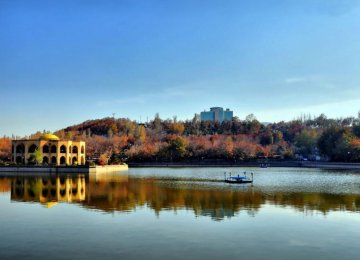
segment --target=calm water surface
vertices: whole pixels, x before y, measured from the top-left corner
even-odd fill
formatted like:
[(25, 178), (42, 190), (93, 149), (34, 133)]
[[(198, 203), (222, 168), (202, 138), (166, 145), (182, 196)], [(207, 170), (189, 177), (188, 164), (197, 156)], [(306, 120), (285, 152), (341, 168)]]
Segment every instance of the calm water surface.
[[(330, 171), (315, 169), (277, 168), (138, 168), (120, 174), (87, 176), (83, 175), (23, 176), (8, 178), (0, 178), (0, 259), (121, 259), (157, 259), (162, 258), (183, 259), (218, 258), (271, 259), (360, 259), (360, 171)], [(254, 184), (234, 185), (223, 183), (224, 171), (235, 173), (254, 171)]]

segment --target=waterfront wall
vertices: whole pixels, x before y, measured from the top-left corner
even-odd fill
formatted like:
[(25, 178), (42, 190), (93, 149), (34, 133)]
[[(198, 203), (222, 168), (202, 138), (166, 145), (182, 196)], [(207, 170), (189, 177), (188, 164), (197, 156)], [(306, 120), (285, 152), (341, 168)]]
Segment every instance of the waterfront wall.
[(89, 169), (89, 173), (109, 173), (121, 171), (125, 171), (128, 170), (128, 166), (127, 164), (124, 164), (120, 165), (112, 165), (100, 166), (90, 167)]
[(124, 171), (128, 170), (128, 164), (124, 164), (120, 165), (116, 165), (94, 166), (0, 166), (0, 176), (10, 176), (16, 174), (24, 174), (24, 175), (32, 173), (42, 173), (46, 174), (63, 173), (74, 174), (83, 173), (87, 174), (92, 173), (108, 173), (120, 171)]

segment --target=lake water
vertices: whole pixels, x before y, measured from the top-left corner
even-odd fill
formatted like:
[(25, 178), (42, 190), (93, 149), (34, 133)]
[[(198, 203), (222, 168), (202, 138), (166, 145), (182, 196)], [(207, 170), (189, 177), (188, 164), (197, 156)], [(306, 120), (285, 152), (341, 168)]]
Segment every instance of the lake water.
[[(0, 259), (198, 259), (305, 259), (360, 259), (360, 171), (332, 171), (316, 169), (283, 168), (137, 168), (124, 173), (105, 175), (22, 176), (11, 178), (0, 178)], [(254, 172), (254, 184), (224, 184), (224, 171), (240, 174), (244, 171)]]

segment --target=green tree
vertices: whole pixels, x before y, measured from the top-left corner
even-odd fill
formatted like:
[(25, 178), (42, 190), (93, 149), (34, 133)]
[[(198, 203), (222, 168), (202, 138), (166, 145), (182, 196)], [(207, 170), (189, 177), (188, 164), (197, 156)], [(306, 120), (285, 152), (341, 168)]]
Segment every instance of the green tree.
[(178, 160), (183, 159), (186, 153), (187, 144), (186, 140), (182, 137), (179, 136), (174, 139), (175, 140), (170, 141), (169, 146), (167, 147), (170, 157), (171, 160)]
[(162, 130), (162, 123), (160, 118), (159, 113), (156, 113), (153, 121), (153, 125), (155, 132), (157, 135), (161, 134)]
[(143, 125), (139, 125), (136, 127), (135, 134), (135, 138), (140, 141), (143, 142), (145, 142), (146, 138), (146, 130), (144, 126)]
[(318, 141), (318, 146), (321, 152), (326, 155), (330, 157), (331, 160), (336, 161), (348, 161), (352, 151), (351, 142), (354, 139), (349, 128), (332, 127), (323, 132)]
[(112, 129), (110, 127), (107, 132), (107, 134), (108, 138), (112, 138), (114, 134)]
[(33, 154), (31, 155), (29, 160), (34, 163), (38, 165), (41, 165), (43, 160), (43, 155), (40, 149), (36, 148)]
[(300, 134), (296, 135), (295, 140), (295, 145), (299, 152), (304, 155), (308, 155), (312, 153), (317, 144), (318, 136), (317, 131), (314, 129), (304, 129)]

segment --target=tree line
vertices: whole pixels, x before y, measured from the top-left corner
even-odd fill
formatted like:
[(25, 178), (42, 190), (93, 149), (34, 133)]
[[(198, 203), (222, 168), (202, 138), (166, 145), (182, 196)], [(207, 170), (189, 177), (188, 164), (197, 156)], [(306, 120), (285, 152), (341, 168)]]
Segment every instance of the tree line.
[[(59, 130), (54, 133), (62, 139), (86, 141), (87, 145), (86, 154), (88, 159), (97, 161), (102, 164), (122, 162), (170, 162), (207, 160), (246, 161), (258, 159), (291, 159), (326, 160), (348, 162), (360, 162), (360, 114), (356, 117), (351, 117), (335, 119), (328, 118), (323, 114), (317, 117), (303, 116), (288, 122), (281, 122), (266, 124), (259, 122), (253, 114), (249, 115), (243, 121), (236, 117), (229, 121), (220, 122), (200, 121), (196, 116), (192, 120), (180, 121), (175, 118), (162, 120), (158, 114), (149, 122), (141, 123), (125, 118), (107, 118), (91, 120)], [(11, 138), (3, 137), (0, 141), (0, 159), (4, 161), (11, 158)], [(43, 132), (37, 132), (29, 137), (36, 138)]]

